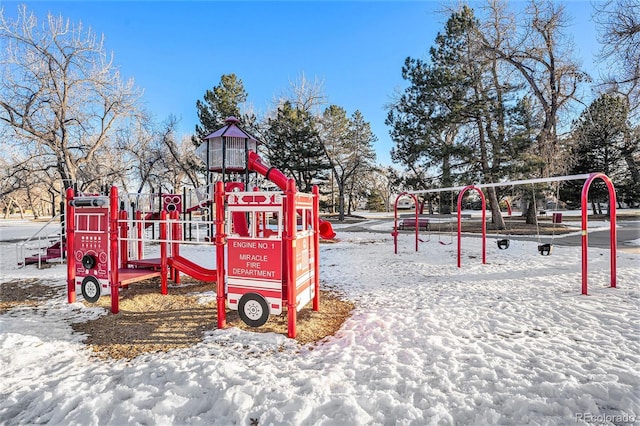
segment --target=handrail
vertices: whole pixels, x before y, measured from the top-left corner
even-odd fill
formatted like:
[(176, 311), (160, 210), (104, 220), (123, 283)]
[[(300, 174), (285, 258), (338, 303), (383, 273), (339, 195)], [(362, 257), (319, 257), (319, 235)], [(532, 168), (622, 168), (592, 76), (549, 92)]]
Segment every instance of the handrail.
[[(40, 235), (46, 228), (61, 217), (61, 213), (59, 213), (54, 216), (47, 222), (37, 231), (30, 237), (26, 240), (20, 243), (16, 244), (17, 249), (16, 254), (17, 258), (16, 259), (18, 264), (21, 264), (24, 268), (26, 258), (25, 251), (26, 245), (35, 240), (41, 241), (43, 239)], [(62, 245), (62, 232), (60, 234), (54, 237), (47, 236), (46, 239), (49, 241), (59, 241)], [(42, 259), (41, 247), (39, 247), (38, 256), (38, 267), (41, 268), (41, 257)]]

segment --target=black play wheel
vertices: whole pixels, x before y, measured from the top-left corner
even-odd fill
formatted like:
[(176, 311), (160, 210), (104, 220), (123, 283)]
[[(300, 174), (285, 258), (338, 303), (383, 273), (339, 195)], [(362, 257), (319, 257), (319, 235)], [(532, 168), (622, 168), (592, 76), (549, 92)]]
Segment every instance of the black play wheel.
[(241, 296), (238, 306), (238, 313), (243, 322), (252, 327), (259, 327), (266, 323), (270, 314), (268, 305), (265, 299), (261, 295), (254, 293), (248, 293)]
[(101, 291), (100, 284), (96, 278), (92, 276), (86, 276), (83, 280), (81, 286), (81, 292), (84, 299), (89, 303), (93, 303), (97, 302), (101, 295)]

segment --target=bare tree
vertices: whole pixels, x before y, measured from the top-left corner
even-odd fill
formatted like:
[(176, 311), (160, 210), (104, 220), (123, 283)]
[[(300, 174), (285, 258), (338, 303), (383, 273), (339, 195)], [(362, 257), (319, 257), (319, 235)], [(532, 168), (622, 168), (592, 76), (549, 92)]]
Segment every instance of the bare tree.
[(309, 113), (316, 116), (320, 115), (320, 108), (327, 103), (324, 86), (324, 81), (316, 77), (313, 81), (308, 80), (303, 72), (296, 81), (290, 81), (289, 93), (283, 98), (292, 102), (295, 108)]
[(602, 45), (599, 58), (609, 72), (607, 75), (601, 76), (603, 83), (602, 91), (611, 92), (623, 95), (627, 100), (629, 108), (630, 117), (636, 128), (635, 138), (639, 138), (638, 124), (640, 120), (640, 3), (636, 0), (609, 0), (602, 4), (596, 4), (594, 17), (599, 29), (599, 40)]
[(8, 143), (30, 161), (36, 158), (45, 168), (53, 168), (66, 188), (82, 177), (93, 179), (101, 174), (101, 155), (108, 149), (117, 126), (127, 124), (126, 119), (136, 113), (136, 103), (140, 94), (131, 81), (123, 82), (111, 56), (106, 54), (102, 39), (80, 24), (75, 25), (60, 17), (48, 16), (40, 25), (36, 16), (21, 5), (16, 20), (8, 20), (0, 9), (0, 39), (5, 50), (0, 57), (2, 79), (0, 85), (0, 126), (8, 127), (10, 131), (0, 133), (8, 137)]
[[(561, 112), (569, 107), (571, 101), (576, 100), (576, 94), (581, 83), (588, 81), (590, 77), (580, 69), (577, 61), (572, 58), (572, 41), (564, 32), (567, 19), (563, 6), (550, 0), (540, 1), (531, 0), (522, 19), (517, 19), (521, 24), (522, 31), (514, 31), (509, 23), (517, 21), (513, 17), (497, 15), (509, 13), (503, 7), (492, 7), (494, 31), (503, 35), (499, 39), (493, 36), (493, 42), (485, 41), (485, 48), (499, 60), (511, 66), (521, 78), (526, 88), (532, 93), (536, 102), (535, 109), (541, 113), (542, 125), (536, 136), (535, 149), (529, 153), (538, 159), (539, 169), (538, 174), (545, 177), (565, 171), (567, 167), (567, 152), (563, 150), (558, 137)], [(536, 223), (535, 207), (531, 199), (526, 212), (527, 223)]]
[(161, 157), (165, 172), (165, 179), (175, 192), (187, 183), (194, 187), (199, 187), (200, 181), (196, 164), (195, 147), (184, 138), (180, 141), (176, 141), (175, 132), (178, 122), (176, 116), (170, 116), (162, 125), (156, 136), (164, 149)]
[[(576, 93), (580, 83), (588, 80), (588, 76), (580, 70), (578, 64), (572, 57), (572, 43), (563, 32), (566, 25), (566, 16), (563, 6), (548, 0), (543, 2), (531, 1), (523, 16), (522, 32), (512, 32), (505, 26), (500, 44), (486, 43), (486, 47), (500, 60), (507, 62), (518, 72), (534, 96), (544, 117), (543, 125), (537, 136), (537, 153), (542, 159), (541, 176), (548, 176), (560, 171), (564, 165), (560, 153), (558, 142), (559, 112), (576, 98)], [(511, 22), (514, 20), (494, 17), (494, 22)], [(493, 11), (506, 13), (505, 9), (494, 8)]]

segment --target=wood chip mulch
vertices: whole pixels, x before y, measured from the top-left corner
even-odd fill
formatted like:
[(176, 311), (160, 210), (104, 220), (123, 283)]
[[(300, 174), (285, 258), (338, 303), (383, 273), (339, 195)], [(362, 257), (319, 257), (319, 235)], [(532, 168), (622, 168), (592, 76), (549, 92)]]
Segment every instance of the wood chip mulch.
[[(173, 349), (190, 347), (202, 341), (206, 332), (217, 328), (217, 312), (213, 285), (183, 277), (182, 284), (170, 286), (168, 295), (160, 295), (159, 278), (133, 284), (128, 289), (120, 289), (119, 314), (110, 314), (110, 297), (104, 296), (94, 305), (84, 302), (86, 306), (99, 306), (105, 308), (105, 314), (94, 320), (71, 324), (74, 331), (87, 336), (85, 342), (100, 359), (132, 359), (145, 353), (166, 352)], [(313, 311), (310, 303), (298, 312), (296, 341), (302, 345), (317, 342), (336, 333), (353, 310), (354, 304), (332, 291), (320, 291), (320, 311)], [(59, 289), (40, 284), (36, 279), (0, 284), (0, 313), (5, 313), (17, 306), (36, 306), (44, 300), (52, 297), (67, 298)], [(270, 317), (266, 324), (258, 328), (249, 327), (241, 321), (236, 311), (227, 310), (227, 327), (234, 327), (253, 332), (264, 333), (271, 332), (286, 335), (288, 325), (286, 311), (281, 315)], [(200, 297), (207, 297), (201, 302)]]

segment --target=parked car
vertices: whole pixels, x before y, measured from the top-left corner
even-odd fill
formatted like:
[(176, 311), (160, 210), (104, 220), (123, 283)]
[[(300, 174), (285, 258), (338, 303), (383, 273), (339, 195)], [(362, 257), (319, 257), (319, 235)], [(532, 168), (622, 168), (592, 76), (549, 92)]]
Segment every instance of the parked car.
[(400, 209), (413, 209), (415, 208), (415, 204), (413, 200), (409, 198), (403, 198), (398, 201), (397, 208)]

